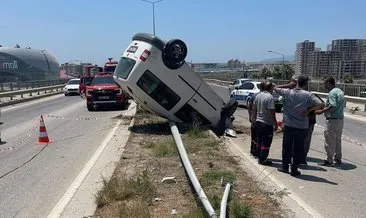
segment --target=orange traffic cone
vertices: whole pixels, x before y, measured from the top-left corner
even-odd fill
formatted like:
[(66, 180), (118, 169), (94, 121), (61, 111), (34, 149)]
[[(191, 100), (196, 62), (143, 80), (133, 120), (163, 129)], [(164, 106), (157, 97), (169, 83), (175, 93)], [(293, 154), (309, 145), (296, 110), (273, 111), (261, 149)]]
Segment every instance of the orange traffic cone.
[(39, 139), (37, 143), (38, 144), (46, 144), (50, 143), (44, 122), (43, 116), (41, 116), (39, 130)]

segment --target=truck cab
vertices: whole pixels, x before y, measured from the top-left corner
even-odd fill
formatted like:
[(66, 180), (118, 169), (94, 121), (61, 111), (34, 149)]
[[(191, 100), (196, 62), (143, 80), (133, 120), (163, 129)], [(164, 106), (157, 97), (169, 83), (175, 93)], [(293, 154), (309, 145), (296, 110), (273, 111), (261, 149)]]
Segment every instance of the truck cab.
[(198, 122), (202, 124), (210, 125), (215, 131), (219, 135), (224, 133), (227, 127), (231, 126), (232, 116), (236, 109), (237, 105), (236, 101), (230, 101), (227, 105), (212, 89), (184, 60), (187, 54), (187, 48), (184, 42), (178, 39), (174, 39), (167, 42), (153, 35), (144, 33), (138, 33), (133, 36), (132, 42), (129, 46), (122, 54), (114, 74), (115, 81), (139, 104), (146, 110), (165, 118), (177, 122), (194, 123)]
[(128, 102), (128, 98), (126, 94), (114, 80), (112, 74), (100, 73), (94, 77), (90, 85), (86, 87), (86, 104), (88, 111), (92, 111), (104, 107), (115, 107), (123, 109), (127, 107)]

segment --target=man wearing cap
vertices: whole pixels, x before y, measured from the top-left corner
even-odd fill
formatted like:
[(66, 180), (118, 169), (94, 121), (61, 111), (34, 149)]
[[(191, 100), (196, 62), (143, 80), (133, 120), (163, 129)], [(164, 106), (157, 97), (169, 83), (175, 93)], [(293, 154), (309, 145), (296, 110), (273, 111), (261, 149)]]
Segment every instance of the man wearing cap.
[(256, 124), (255, 115), (253, 112), (253, 104), (257, 95), (261, 93), (263, 90), (264, 82), (259, 83), (259, 87), (260, 91), (253, 94), (249, 100), (248, 106), (248, 110), (249, 120), (251, 123), (251, 143), (250, 152), (254, 157), (258, 157), (257, 141), (257, 137), (256, 130), (257, 132)]
[(306, 138), (306, 134), (309, 126), (308, 113), (321, 107), (322, 103), (319, 99), (315, 98), (311, 93), (306, 90), (308, 83), (308, 77), (304, 75), (300, 75), (297, 79), (297, 84), (293, 80), (290, 84), (275, 87), (275, 91), (283, 97), (283, 117), (284, 129), (282, 149), (282, 167), (277, 170), (285, 173), (289, 173), (289, 166), (292, 162), (290, 175), (294, 176), (298, 176), (302, 174), (298, 170), (298, 166), (302, 161), (304, 154), (304, 142)]
[(317, 116), (324, 113), (326, 120), (326, 127), (324, 132), (325, 142), (324, 144), (327, 155), (327, 159), (318, 165), (326, 166), (330, 166), (333, 164), (333, 160), (340, 165), (342, 157), (342, 152), (341, 139), (343, 130), (344, 120), (344, 93), (341, 89), (337, 88), (335, 84), (335, 79), (332, 77), (328, 77), (324, 83), (325, 87), (329, 92), (325, 108), (316, 111)]

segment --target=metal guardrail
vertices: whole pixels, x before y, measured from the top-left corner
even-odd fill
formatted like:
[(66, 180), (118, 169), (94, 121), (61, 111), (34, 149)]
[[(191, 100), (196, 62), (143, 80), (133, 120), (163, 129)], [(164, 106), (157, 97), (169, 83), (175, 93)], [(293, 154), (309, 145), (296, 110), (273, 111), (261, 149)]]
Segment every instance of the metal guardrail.
[[(363, 106), (364, 107), (360, 109), (363, 111), (366, 111), (366, 98), (350, 96), (345, 93), (345, 101), (348, 102), (358, 104), (362, 104)], [(213, 83), (219, 85), (227, 87), (231, 84), (232, 84), (232, 82), (215, 79), (210, 79), (204, 78), (205, 81)], [(309, 90), (313, 92), (318, 94), (321, 98), (322, 97), (326, 98), (328, 95), (328, 93), (322, 92), (316, 91), (318, 90), (311, 89), (310, 85), (309, 87)], [(278, 80), (273, 80), (273, 82), (280, 85), (280, 84), (284, 84), (289, 82), (288, 81)], [(345, 90), (341, 88), (343, 87), (339, 87), (343, 90)]]
[(42, 87), (39, 88), (29, 89), (20, 90), (7, 92), (1, 92), (0, 94), (0, 98), (3, 98), (10, 97), (10, 100), (13, 100), (14, 96), (20, 96), (21, 98), (25, 97), (22, 95), (26, 94), (29, 94), (30, 97), (31, 95), (32, 97), (33, 93), (37, 93), (37, 95), (40, 95), (40, 91), (41, 92), (45, 91), (43, 92), (47, 93), (47, 91), (51, 91), (51, 92), (55, 90), (57, 91), (59, 88), (60, 90), (66, 85), (65, 84), (59, 85), (58, 85)]
[(65, 84), (69, 79), (58, 79), (56, 80), (42, 80), (26, 81), (8, 82), (4, 83), (0, 83), (0, 92), (6, 92), (18, 90), (27, 89), (33, 88), (31, 89), (43, 87), (50, 86)]

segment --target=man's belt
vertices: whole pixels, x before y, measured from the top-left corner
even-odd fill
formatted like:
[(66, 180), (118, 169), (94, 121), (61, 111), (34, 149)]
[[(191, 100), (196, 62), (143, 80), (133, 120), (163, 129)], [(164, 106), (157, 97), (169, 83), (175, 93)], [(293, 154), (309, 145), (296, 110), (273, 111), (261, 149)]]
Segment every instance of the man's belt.
[(326, 120), (342, 120), (344, 118), (326, 118)]

